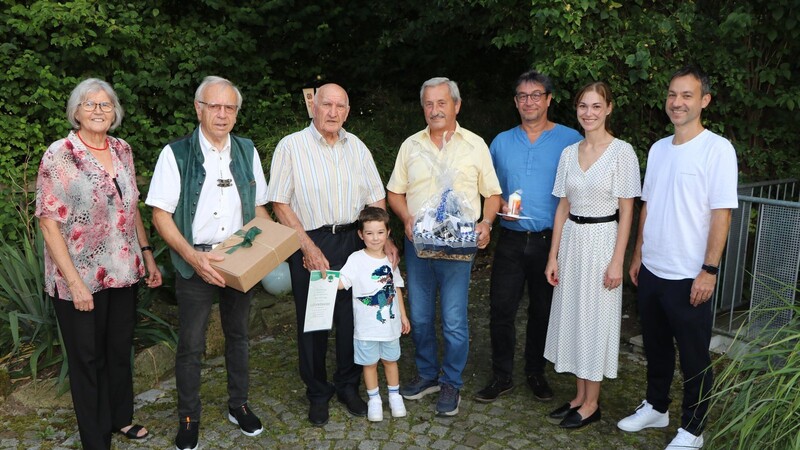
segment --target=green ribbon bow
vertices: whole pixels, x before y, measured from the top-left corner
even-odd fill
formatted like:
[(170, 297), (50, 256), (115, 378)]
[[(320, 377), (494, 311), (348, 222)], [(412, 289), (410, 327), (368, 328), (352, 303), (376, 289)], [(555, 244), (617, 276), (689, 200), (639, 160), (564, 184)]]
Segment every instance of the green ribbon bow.
[(245, 234), (241, 229), (234, 234), (243, 238), (243, 241), (231, 247), (225, 254), (232, 254), (237, 250), (242, 247), (247, 248), (251, 247), (256, 236), (262, 232), (258, 227), (251, 227)]

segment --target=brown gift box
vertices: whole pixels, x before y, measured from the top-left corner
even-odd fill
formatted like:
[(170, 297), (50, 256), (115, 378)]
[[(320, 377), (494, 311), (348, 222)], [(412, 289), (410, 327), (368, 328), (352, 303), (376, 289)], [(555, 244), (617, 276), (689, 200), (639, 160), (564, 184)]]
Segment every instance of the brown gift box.
[[(260, 217), (256, 217), (235, 234), (229, 237), (210, 252), (225, 257), (224, 261), (212, 261), (211, 266), (224, 278), (226, 285), (242, 292), (246, 292), (259, 282), (269, 273), (300, 248), (299, 239), (294, 229), (285, 226)], [(253, 227), (257, 227), (261, 232), (255, 235), (250, 246), (239, 245), (246, 239), (244, 237)]]

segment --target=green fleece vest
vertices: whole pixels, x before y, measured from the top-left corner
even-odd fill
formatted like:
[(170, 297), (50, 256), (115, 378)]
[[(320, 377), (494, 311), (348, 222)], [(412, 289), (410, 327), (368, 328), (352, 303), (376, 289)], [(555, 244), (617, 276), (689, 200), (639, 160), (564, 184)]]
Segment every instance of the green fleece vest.
[[(200, 145), (199, 127), (193, 133), (170, 144), (176, 161), (181, 178), (181, 184), (180, 195), (177, 206), (173, 214), (173, 219), (178, 229), (189, 243), (193, 244), (192, 226), (201, 190), (205, 181), (206, 173), (203, 166), (204, 158)], [(230, 169), (241, 201), (242, 217), (243, 224), (247, 223), (255, 217), (255, 200), (256, 184), (253, 172), (253, 165), (254, 145), (251, 140), (230, 134), (231, 148), (231, 158)], [(173, 264), (180, 275), (188, 279), (194, 274), (194, 269), (176, 251), (171, 251), (171, 257)]]

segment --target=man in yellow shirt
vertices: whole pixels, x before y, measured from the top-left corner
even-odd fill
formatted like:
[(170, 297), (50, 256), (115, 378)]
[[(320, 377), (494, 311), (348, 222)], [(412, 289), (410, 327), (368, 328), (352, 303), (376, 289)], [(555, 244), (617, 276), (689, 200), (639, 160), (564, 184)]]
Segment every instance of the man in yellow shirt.
[[(457, 84), (441, 76), (424, 82), (419, 94), (428, 127), (410, 137), (401, 145), (387, 189), (387, 199), (392, 210), (398, 215), (405, 225), (405, 254), (408, 273), (408, 290), (417, 375), (411, 382), (401, 387), (401, 394), (407, 399), (419, 399), (430, 393), (441, 391), (436, 409), (438, 414), (448, 416), (457, 415), (460, 401), (459, 392), (463, 384), (462, 374), (467, 358), (469, 342), (467, 316), (468, 293), (472, 261), (464, 261), (418, 258), (412, 243), (415, 218), (426, 201), (440, 194), (443, 187), (438, 181), (439, 174), (433, 164), (443, 167), (457, 174), (452, 186), (453, 191), (464, 195), (474, 212), (480, 211), (480, 197), (484, 196), (483, 219), (476, 224), (477, 248), (486, 248), (490, 239), (491, 225), (499, 209), (501, 190), (487, 146), (482, 138), (458, 125), (456, 118), (462, 104)], [(440, 296), (442, 328), (444, 343), (443, 362), (439, 364), (435, 326), (437, 290)]]

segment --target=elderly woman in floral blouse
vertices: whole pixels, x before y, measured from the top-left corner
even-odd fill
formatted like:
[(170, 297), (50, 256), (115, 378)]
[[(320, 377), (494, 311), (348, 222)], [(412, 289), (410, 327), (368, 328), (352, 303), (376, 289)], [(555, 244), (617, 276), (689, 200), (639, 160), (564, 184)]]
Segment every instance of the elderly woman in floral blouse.
[(129, 439), (141, 439), (149, 434), (141, 425), (133, 425), (133, 400), (131, 351), (136, 313), (137, 282), (146, 275), (146, 284), (152, 288), (161, 285), (161, 278), (138, 209), (139, 192), (137, 188), (131, 147), (125, 141), (106, 135), (121, 123), (123, 110), (112, 87), (103, 80), (85, 79), (72, 91), (67, 107), (67, 117), (74, 128), (67, 137), (53, 143), (42, 157), (37, 183), (36, 212), (46, 245), (44, 252), (46, 292), (52, 299), (65, 344), (69, 365), (70, 386), (82, 444), (85, 449), (110, 449), (112, 431), (121, 433)]

